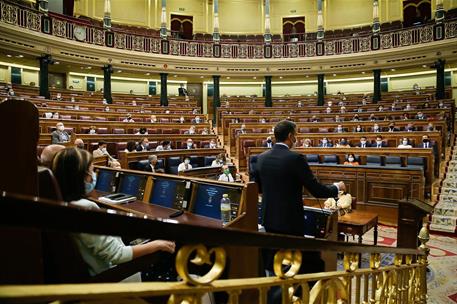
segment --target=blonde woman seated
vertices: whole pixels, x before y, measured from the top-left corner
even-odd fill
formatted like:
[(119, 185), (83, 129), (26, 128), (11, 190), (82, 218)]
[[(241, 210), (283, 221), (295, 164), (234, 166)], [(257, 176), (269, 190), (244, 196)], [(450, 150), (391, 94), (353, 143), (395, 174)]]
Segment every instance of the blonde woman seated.
[[(143, 244), (131, 246), (125, 245), (120, 237), (114, 236), (89, 234), (87, 233), (78, 233), (72, 235), (83, 260), (87, 265), (90, 274), (94, 276), (119, 264), (127, 262), (139, 257), (159, 251), (164, 251), (172, 253), (175, 251), (175, 243), (170, 241), (158, 240), (148, 242)], [(93, 170), (93, 158), (89, 152), (76, 148), (68, 148), (61, 151), (53, 158), (52, 169), (59, 185), (62, 196), (64, 201), (76, 206), (93, 209), (99, 209), (97, 204), (87, 199), (88, 194), (92, 192), (96, 183), (96, 175)], [(137, 273), (123, 280), (125, 282), (137, 282), (141, 281), (141, 273)]]
[(346, 161), (345, 160), (344, 165), (357, 166), (359, 166), (359, 164), (356, 160), (355, 162), (355, 158), (354, 154), (349, 154)]
[(308, 138), (307, 138), (303, 140), (303, 146), (301, 146), (305, 148), (312, 147), (312, 143), (310, 139)]

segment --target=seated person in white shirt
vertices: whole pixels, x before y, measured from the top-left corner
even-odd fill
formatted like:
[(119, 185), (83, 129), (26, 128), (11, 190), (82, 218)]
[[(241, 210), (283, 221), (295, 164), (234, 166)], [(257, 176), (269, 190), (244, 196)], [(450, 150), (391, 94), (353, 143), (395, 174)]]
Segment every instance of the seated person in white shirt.
[(192, 135), (196, 133), (196, 128), (193, 124), (186, 133), (187, 134), (188, 134)]
[[(93, 276), (105, 271), (115, 266), (158, 251), (163, 251), (171, 253), (175, 252), (175, 243), (170, 241), (158, 240), (151, 241), (143, 244), (131, 246), (126, 245), (119, 236), (99, 235), (84, 233), (74, 233), (72, 236), (83, 259), (87, 265), (89, 273)], [(88, 151), (72, 147), (62, 150), (55, 157), (52, 167), (53, 172), (59, 186), (64, 201), (76, 206), (93, 209), (99, 209), (98, 205), (86, 198), (94, 189), (96, 182), (96, 175), (93, 170), (92, 157)], [(137, 273), (123, 280), (125, 282), (141, 282), (141, 274)]]
[(216, 139), (211, 139), (209, 144), (209, 148), (211, 149), (215, 149), (217, 148), (217, 144), (215, 140)]
[(192, 165), (190, 163), (190, 159), (189, 157), (185, 157), (184, 161), (183, 162), (179, 164), (178, 168), (178, 172), (181, 172), (187, 170), (192, 169)]
[(273, 142), (271, 136), (268, 136), (267, 139), (264, 144), (264, 147), (271, 148), (273, 147)]
[(126, 118), (122, 121), (124, 122), (135, 122), (130, 113), (128, 114), (127, 114)]
[(147, 129), (143, 127), (142, 128), (141, 127), (137, 133), (134, 134), (137, 135), (148, 135)]
[(208, 135), (209, 133), (208, 129), (206, 127), (202, 130), (201, 135)]
[(227, 165), (223, 165), (222, 168), (222, 174), (219, 176), (218, 181), (230, 182), (234, 182), (234, 179), (230, 172), (229, 167)]
[(223, 166), (226, 162), (226, 158), (224, 153), (220, 153), (220, 154), (216, 156), (216, 159), (212, 161), (211, 167), (216, 167)]
[(402, 138), (402, 140), (400, 144), (399, 144), (397, 148), (412, 148), (412, 146), (409, 142), (408, 138)]
[(153, 123), (157, 123), (157, 119), (156, 115), (151, 115), (150, 118), (150, 122)]
[(156, 151), (161, 151), (172, 150), (171, 146), (171, 142), (169, 141), (164, 141), (156, 147)]
[(105, 156), (105, 155), (108, 156), (108, 165), (113, 168), (121, 168), (120, 164), (116, 159), (111, 156), (107, 150), (107, 143), (102, 141), (98, 143), (98, 148), (92, 152), (94, 158)]

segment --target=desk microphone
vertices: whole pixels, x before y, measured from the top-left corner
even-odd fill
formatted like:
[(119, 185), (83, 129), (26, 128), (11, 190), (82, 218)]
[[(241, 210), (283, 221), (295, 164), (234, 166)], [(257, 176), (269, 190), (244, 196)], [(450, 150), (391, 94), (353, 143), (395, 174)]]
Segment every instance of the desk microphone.
[(183, 210), (179, 210), (175, 212), (170, 215), (169, 214), (169, 218), (175, 218), (180, 216), (184, 214), (184, 211)]

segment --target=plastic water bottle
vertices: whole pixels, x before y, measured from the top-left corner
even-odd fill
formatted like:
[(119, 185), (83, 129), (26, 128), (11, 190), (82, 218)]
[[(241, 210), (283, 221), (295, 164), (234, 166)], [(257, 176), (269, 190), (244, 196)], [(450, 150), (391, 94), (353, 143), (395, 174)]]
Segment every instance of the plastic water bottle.
[(223, 223), (223, 225), (225, 225), (230, 222), (231, 218), (231, 202), (228, 196), (228, 194), (223, 194), (223, 199), (222, 197), (220, 206), (221, 214), (221, 219)]

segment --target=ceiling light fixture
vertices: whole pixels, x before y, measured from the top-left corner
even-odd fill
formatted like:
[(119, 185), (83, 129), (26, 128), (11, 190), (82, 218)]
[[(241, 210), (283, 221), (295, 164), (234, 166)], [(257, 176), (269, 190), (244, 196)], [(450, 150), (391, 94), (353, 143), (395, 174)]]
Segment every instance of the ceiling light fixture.
[(20, 58), (23, 58), (24, 56), (21, 54), (16, 57)]
[(149, 72), (144, 75), (148, 76), (150, 75), (150, 74)]
[(226, 79), (230, 79), (229, 75), (228, 77), (227, 75)]
[(396, 71), (396, 69), (394, 68), (392, 68), (391, 71)]
[(5, 55), (10, 58), (13, 56), (9, 54)]

